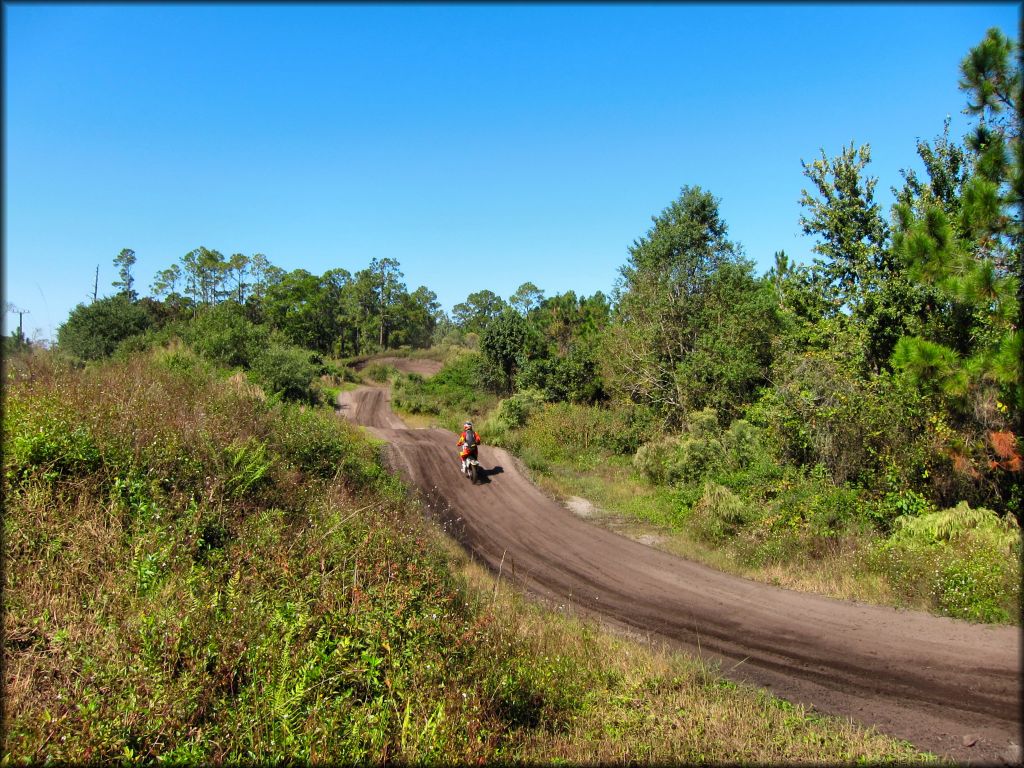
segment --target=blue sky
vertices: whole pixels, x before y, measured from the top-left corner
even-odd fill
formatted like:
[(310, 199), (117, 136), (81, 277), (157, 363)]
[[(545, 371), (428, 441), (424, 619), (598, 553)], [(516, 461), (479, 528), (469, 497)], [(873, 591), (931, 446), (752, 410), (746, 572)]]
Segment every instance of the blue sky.
[[(547, 293), (611, 291), (630, 245), (687, 184), (716, 195), (730, 234), (763, 273), (778, 248), (807, 263), (814, 241), (800, 234), (801, 161), (839, 153), (844, 145), (870, 143), (878, 196), (887, 209), (901, 168), (918, 167), (914, 140), (935, 138), (949, 113), (956, 138), (967, 128), (957, 84), (959, 61), (992, 25), (1018, 37), (1018, 4), (691, 4), (659, 5), (39, 4), (5, 3), (4, 300), (26, 310), (25, 333), (51, 339), (74, 306), (90, 297), (97, 264), (101, 296), (113, 293), (114, 257), (125, 246), (136, 251), (135, 279), (144, 294), (157, 273), (200, 244), (226, 254), (260, 252), (285, 270), (363, 269), (373, 257), (398, 259), (410, 290), (427, 284), (446, 310), (484, 287), (506, 298), (527, 280)], [(18, 315), (5, 314), (5, 329), (16, 327)]]

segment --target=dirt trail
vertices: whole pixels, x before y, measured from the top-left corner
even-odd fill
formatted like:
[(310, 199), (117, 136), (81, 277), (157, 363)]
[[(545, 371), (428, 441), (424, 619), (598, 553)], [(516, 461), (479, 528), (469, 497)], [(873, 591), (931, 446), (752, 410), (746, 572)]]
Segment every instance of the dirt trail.
[(972, 624), (927, 614), (847, 602), (777, 588), (718, 572), (591, 525), (546, 496), (518, 471), (512, 456), (500, 449), (481, 445), (480, 460), (485, 470), (484, 483), (474, 486), (458, 471), (454, 433), (438, 429), (410, 430), (391, 412), (386, 388), (368, 387), (341, 394), (342, 413), (389, 443), (391, 460), (407, 482), (421, 490), (433, 514), (462, 544), (495, 571), (539, 596), (719, 662), (725, 676), (766, 686), (785, 699), (810, 705), (821, 712), (847, 717), (959, 762), (978, 764), (1020, 762), (1021, 696), (1020, 632), (1015, 628)]

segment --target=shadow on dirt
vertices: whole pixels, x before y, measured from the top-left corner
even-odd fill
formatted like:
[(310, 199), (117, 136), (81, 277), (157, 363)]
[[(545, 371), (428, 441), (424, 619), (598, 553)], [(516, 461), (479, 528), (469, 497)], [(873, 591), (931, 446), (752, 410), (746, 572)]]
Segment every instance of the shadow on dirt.
[(491, 468), (486, 468), (481, 466), (478, 472), (478, 483), (482, 484), (490, 482), (490, 476), (504, 473), (503, 467), (499, 465)]

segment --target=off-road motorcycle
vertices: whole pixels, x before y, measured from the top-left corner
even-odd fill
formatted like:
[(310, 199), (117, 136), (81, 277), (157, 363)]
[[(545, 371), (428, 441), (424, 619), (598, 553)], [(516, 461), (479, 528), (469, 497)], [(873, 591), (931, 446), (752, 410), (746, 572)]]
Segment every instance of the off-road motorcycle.
[(479, 462), (476, 458), (471, 455), (465, 458), (463, 462), (463, 473), (469, 478), (473, 484), (477, 483), (479, 479), (481, 470)]

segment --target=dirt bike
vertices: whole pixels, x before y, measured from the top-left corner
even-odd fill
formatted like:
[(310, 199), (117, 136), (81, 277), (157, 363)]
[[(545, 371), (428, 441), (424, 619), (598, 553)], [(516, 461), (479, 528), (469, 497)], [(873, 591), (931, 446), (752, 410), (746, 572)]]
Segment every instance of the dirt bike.
[(480, 474), (480, 465), (478, 460), (474, 456), (470, 455), (464, 460), (463, 473), (469, 478), (473, 484), (477, 484)]

